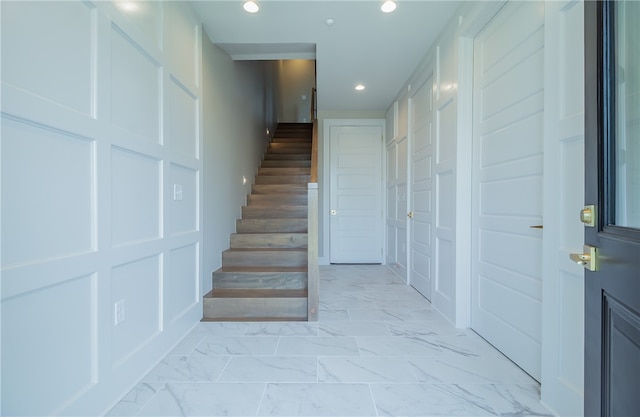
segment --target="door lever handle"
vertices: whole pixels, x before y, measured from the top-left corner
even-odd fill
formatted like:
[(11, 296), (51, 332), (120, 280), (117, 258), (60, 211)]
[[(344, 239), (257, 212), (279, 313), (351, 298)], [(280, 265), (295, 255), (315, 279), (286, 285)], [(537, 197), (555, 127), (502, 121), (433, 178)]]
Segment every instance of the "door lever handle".
[(598, 255), (597, 248), (589, 245), (584, 245), (583, 249), (583, 253), (570, 253), (570, 259), (580, 265), (583, 265), (585, 269), (587, 269), (590, 271), (598, 271)]
[(590, 255), (586, 254), (572, 253), (570, 255), (570, 259), (576, 263), (580, 265), (585, 265), (590, 262)]

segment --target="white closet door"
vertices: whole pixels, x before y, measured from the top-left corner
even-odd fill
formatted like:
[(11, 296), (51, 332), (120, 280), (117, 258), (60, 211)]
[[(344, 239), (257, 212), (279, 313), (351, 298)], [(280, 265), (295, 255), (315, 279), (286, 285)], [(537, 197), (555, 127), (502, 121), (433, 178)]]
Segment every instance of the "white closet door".
[(433, 213), (432, 207), (433, 191), (433, 139), (432, 135), (433, 115), (433, 78), (429, 77), (427, 81), (417, 90), (411, 101), (411, 180), (410, 243), (410, 284), (430, 301), (432, 289), (432, 264), (433, 248), (432, 241)]
[(332, 126), (330, 133), (330, 148), (331, 182), (330, 203), (331, 207), (330, 224), (331, 241), (330, 256), (330, 263), (382, 263), (383, 259), (382, 242), (383, 228), (382, 205), (382, 125), (354, 126)]
[(542, 225), (543, 139), (544, 94), (543, 86), (544, 30), (544, 2), (511, 2), (506, 4), (475, 39), (474, 50), (474, 132), (472, 267), (472, 327), (481, 335), (536, 379), (540, 379), (541, 370), (542, 230), (531, 226)]

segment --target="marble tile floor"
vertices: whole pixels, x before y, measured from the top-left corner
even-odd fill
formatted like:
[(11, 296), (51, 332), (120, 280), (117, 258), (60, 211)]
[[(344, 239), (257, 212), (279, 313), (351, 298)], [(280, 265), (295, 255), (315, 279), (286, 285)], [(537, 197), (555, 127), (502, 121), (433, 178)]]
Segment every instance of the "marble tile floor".
[(321, 309), (319, 322), (285, 322), (199, 323), (170, 354), (109, 412), (108, 416), (456, 416), (543, 416), (552, 415), (540, 403), (540, 385), (471, 330), (455, 328), (430, 306), (429, 302), (383, 265), (333, 265), (321, 267)]

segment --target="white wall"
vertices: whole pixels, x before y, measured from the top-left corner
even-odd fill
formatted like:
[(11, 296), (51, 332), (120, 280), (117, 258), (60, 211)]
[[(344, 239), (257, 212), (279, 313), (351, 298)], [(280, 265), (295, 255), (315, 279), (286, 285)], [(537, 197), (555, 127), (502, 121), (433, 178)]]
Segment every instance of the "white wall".
[[(107, 2), (2, 2), (2, 401), (2, 415), (98, 414), (108, 409), (182, 337), (202, 315), (200, 289), (202, 262), (202, 157), (200, 27), (189, 8), (180, 3), (136, 2), (136, 8), (127, 11)], [(124, 301), (124, 320), (116, 327), (114, 303)], [(174, 184), (182, 185), (182, 200), (174, 200)]]
[(297, 59), (293, 60), (284, 60), (278, 61), (279, 65), (278, 71), (279, 73), (280, 93), (279, 110), (278, 118), (280, 122), (310, 122), (311, 95), (311, 91), (315, 86), (315, 60), (310, 60)]
[[(120, 9), (111, 3), (30, 2), (2, 2), (2, 383), (2, 415), (103, 414), (170, 350), (202, 316), (201, 296), (211, 288), (211, 272), (220, 266), (222, 251), (226, 249), (270, 135), (275, 131), (278, 68), (275, 62), (235, 62), (206, 38), (190, 9), (179, 2), (136, 2), (133, 10)], [(125, 320), (115, 326), (115, 303), (124, 300)], [(182, 187), (182, 199), (174, 199), (175, 184)]]
[[(273, 104), (276, 93), (278, 70), (276, 61), (234, 61), (221, 49), (213, 44), (205, 37), (203, 42), (204, 128), (204, 205), (203, 218), (204, 240), (204, 276), (203, 293), (210, 291), (212, 286), (211, 273), (221, 266), (221, 252), (229, 248), (230, 234), (235, 232), (235, 220), (241, 217), (241, 207), (246, 204), (246, 199), (269, 140), (275, 130), (276, 108)], [(247, 185), (242, 184), (243, 175), (247, 180)], [(266, 129), (270, 130), (270, 135), (266, 135)]]

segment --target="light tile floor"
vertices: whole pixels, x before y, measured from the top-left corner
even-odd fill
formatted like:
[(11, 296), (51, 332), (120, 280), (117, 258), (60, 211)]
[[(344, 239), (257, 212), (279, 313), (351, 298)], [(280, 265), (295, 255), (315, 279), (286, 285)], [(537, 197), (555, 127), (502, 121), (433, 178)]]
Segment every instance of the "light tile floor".
[(321, 266), (321, 309), (319, 322), (235, 323), (199, 323), (168, 356), (110, 411), (109, 416), (451, 416), (531, 416), (552, 415), (540, 404), (539, 384), (471, 330), (455, 328), (437, 312), (431, 309), (430, 303), (383, 266), (367, 265)]

